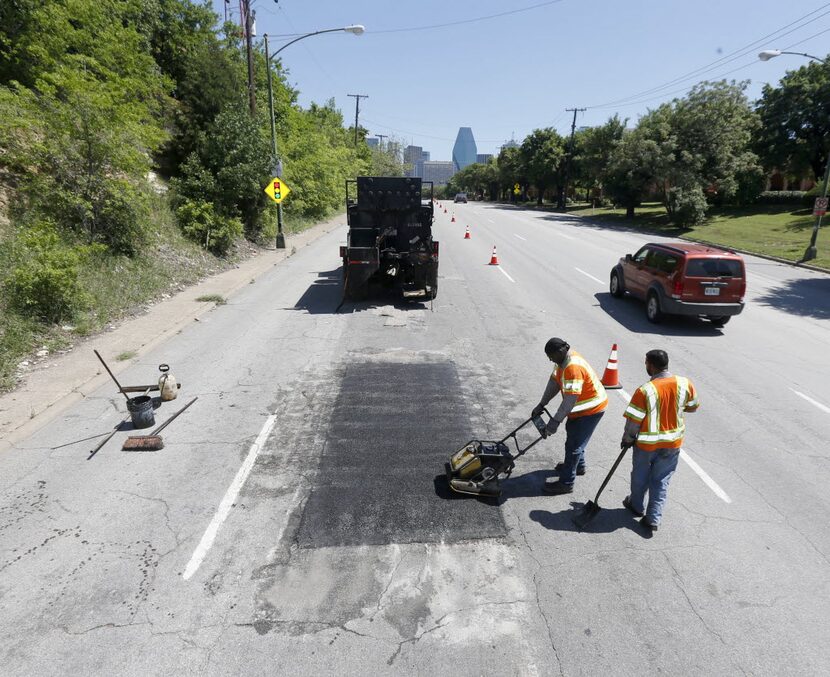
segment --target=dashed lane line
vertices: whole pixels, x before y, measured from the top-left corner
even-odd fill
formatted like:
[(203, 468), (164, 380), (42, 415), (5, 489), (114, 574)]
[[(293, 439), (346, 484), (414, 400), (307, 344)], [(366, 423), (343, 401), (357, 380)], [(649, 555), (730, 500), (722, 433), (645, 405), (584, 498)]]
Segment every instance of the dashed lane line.
[(523, 241), (527, 241), (526, 238), (525, 238), (514, 233), (514, 236), (519, 239)]
[(212, 545), (220, 528), (227, 517), (259, 454), (274, 426), (276, 421), (276, 415), (270, 415), (251, 447), (243, 463), (225, 494), (212, 520), (208, 526), (185, 569), (183, 576), (184, 581), (190, 579), (198, 569)]
[(581, 269), (577, 267), (575, 267), (575, 271), (576, 270), (587, 277), (599, 283), (599, 284), (603, 284), (605, 283), (601, 280)]
[[(680, 457), (720, 499), (729, 504), (733, 502), (728, 495), (715, 481), (685, 450), (681, 448), (680, 453)], [(616, 391), (626, 402), (630, 401), (631, 397), (623, 388)]]
[(515, 280), (500, 266), (498, 266), (498, 268), (511, 282), (515, 283)]
[(805, 394), (791, 388), (789, 389), (798, 396), (812, 404), (820, 410), (830, 414), (830, 408), (813, 399)]

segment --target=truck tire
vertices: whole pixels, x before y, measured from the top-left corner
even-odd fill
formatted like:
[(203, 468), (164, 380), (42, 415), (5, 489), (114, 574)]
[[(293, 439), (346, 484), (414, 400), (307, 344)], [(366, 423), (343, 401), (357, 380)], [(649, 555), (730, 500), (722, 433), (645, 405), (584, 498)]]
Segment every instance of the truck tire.
[(658, 293), (652, 290), (648, 294), (646, 301), (646, 315), (649, 322), (656, 324), (662, 320), (663, 314), (660, 308), (660, 303)]
[(625, 290), (620, 273), (616, 270), (612, 270), (610, 276), (609, 290), (612, 296), (616, 298), (621, 298), (625, 295)]

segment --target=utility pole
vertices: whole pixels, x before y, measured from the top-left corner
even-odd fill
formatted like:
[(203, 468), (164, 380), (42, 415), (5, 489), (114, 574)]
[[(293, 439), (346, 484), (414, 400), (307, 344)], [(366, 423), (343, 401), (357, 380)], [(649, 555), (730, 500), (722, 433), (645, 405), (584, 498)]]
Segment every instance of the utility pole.
[(389, 138), (388, 135), (378, 134), (376, 134), (379, 140), (379, 144), (381, 151), (383, 148), (383, 141), (385, 138)]
[(255, 116), (256, 110), (255, 88), (254, 77), (252, 35), (252, 20), (250, 8), (250, 0), (240, 0), (240, 8), (243, 12), (241, 19), (244, 23), (244, 34), (246, 41), (247, 62), (248, 70), (248, 81), (249, 107), (251, 116)]
[(573, 155), (575, 130), (577, 113), (584, 112), (587, 108), (573, 108), (571, 109), (566, 109), (566, 112), (573, 112), (573, 117), (570, 140), (563, 176), (563, 185), (559, 193), (557, 208), (561, 210), (565, 210), (566, 206), (567, 186), (569, 177), (570, 167)]
[(355, 125), (354, 136), (354, 144), (356, 148), (358, 139), (358, 131), (359, 109), (359, 103), (361, 98), (369, 98), (368, 95), (354, 94), (349, 94), (346, 96), (352, 97), (356, 99)]

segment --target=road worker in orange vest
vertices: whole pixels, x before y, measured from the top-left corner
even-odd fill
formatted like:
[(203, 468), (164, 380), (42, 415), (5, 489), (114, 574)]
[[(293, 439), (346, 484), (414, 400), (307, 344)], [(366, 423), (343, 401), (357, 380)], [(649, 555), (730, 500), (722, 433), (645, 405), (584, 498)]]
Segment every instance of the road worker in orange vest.
[(559, 426), (566, 418), (565, 460), (555, 466), (559, 476), (558, 481), (546, 480), (543, 488), (546, 493), (556, 495), (572, 493), (576, 475), (584, 475), (586, 471), (585, 450), (607, 406), (608, 398), (600, 379), (586, 360), (578, 353), (570, 349), (570, 345), (561, 338), (552, 338), (545, 344), (545, 354), (555, 365), (540, 402), (532, 411), (532, 416), (538, 416), (555, 395), (562, 392), (562, 403), (547, 425), (545, 436), (555, 434)]
[[(637, 389), (624, 413), (626, 421), (622, 445), (634, 444), (630, 494), (623, 500), (623, 505), (640, 518), (640, 522), (651, 534), (658, 529), (666, 499), (669, 482), (677, 467), (685, 430), (684, 413), (696, 411), (699, 405), (694, 386), (688, 378), (671, 375), (668, 370), (669, 361), (667, 353), (662, 350), (652, 350), (646, 353), (645, 368), (652, 380)], [(648, 505), (643, 504), (648, 491)]]

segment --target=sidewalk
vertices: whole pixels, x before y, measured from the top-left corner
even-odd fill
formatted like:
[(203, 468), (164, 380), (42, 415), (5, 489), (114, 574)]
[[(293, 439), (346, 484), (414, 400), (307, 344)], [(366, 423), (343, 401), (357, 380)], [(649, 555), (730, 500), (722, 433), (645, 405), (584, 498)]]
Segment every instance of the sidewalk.
[(80, 341), (71, 352), (49, 359), (32, 371), (15, 390), (0, 397), (0, 454), (9, 449), (17, 442), (28, 437), (71, 406), (93, 392), (110, 379), (91, 351), (91, 343), (105, 356), (117, 355), (126, 351), (136, 351), (136, 356), (124, 362), (106, 360), (116, 376), (138, 357), (152, 349), (213, 308), (216, 304), (195, 301), (198, 297), (215, 294), (227, 298), (290, 256), (297, 250), (312, 243), (344, 222), (345, 215), (338, 215), (301, 233), (288, 238), (286, 250), (265, 250), (243, 262), (239, 266), (210, 277), (155, 305), (143, 315), (121, 321), (115, 329)]

